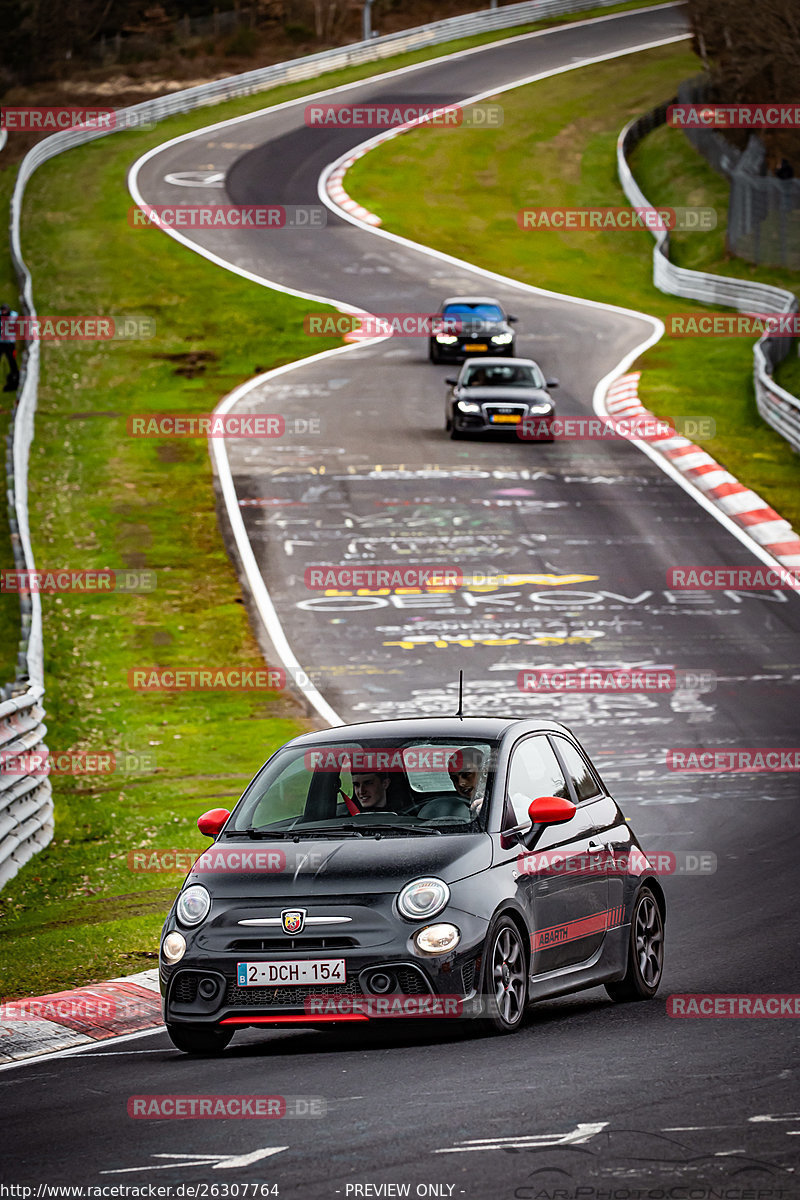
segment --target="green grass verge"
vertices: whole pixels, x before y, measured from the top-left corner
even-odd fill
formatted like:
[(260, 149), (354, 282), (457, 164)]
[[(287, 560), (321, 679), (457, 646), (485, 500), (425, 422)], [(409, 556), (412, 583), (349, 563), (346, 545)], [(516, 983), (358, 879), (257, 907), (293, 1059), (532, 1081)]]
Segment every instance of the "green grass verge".
[[(356, 163), (347, 176), (347, 193), (381, 217), (386, 228), (482, 266), (549, 289), (644, 310), (663, 319), (675, 312), (708, 312), (707, 308), (659, 292), (651, 285), (653, 238), (646, 232), (519, 230), (515, 216), (522, 207), (621, 205), (627, 203), (616, 176), (615, 140), (625, 122), (670, 96), (680, 80), (697, 71), (697, 59), (683, 47), (668, 46), (630, 56), (621, 71), (619, 62), (597, 65), (501, 94), (505, 125), (490, 136), (484, 131), (420, 129), (387, 142)], [(800, 529), (800, 463), (790, 447), (758, 418), (752, 391), (752, 343), (746, 339), (683, 339), (666, 337), (643, 356), (642, 400), (659, 417), (712, 416), (717, 436), (701, 441), (710, 453)], [(666, 129), (649, 136), (634, 156), (633, 168), (646, 196), (656, 204), (714, 205), (723, 220), (728, 201), (724, 185), (696, 154), (680, 132)], [(799, 276), (725, 259), (722, 231), (675, 236), (675, 259), (683, 265), (797, 287)]]
[[(156, 231), (128, 229), (125, 172), (135, 157), (171, 136), (319, 90), (319, 78), (170, 119), (153, 131), (116, 135), (61, 156), (38, 170), (28, 187), (23, 238), (40, 313), (136, 313), (156, 318), (157, 336), (145, 343), (43, 345), (43, 369), (30, 478), (32, 538), (38, 566), (150, 568), (157, 572), (158, 589), (150, 594), (43, 598), (49, 744), (53, 750), (80, 749), (154, 755), (154, 771), (54, 779), (56, 831), (55, 841), (0, 892), (0, 996), (13, 997), (84, 983), (154, 965), (159, 928), (181, 876), (132, 873), (127, 866), (128, 851), (142, 847), (196, 847), (205, 845), (194, 824), (198, 811), (232, 801), (265, 755), (303, 726), (291, 704), (273, 695), (210, 693), (132, 694), (125, 681), (132, 665), (258, 667), (262, 660), (245, 618), (237, 582), (217, 530), (206, 443), (137, 441), (125, 434), (126, 416), (140, 411), (207, 411), (239, 381), (296, 356), (296, 330), (307, 305), (229, 276)], [(511, 35), (502, 31), (324, 76), (326, 88)], [(5, 678), (12, 674), (19, 623), (17, 600), (0, 596)], [(0, 194), (6, 207), (16, 168), (0, 168)], [(641, 6), (634, 3), (580, 14), (580, 19)], [(0, 255), (0, 275), (12, 285), (8, 253)], [(316, 341), (314, 353), (338, 342)]]
[(798, 344), (784, 361), (778, 367), (775, 372), (774, 378), (779, 385), (796, 397), (800, 397), (800, 344)]
[[(20, 609), (18, 599), (0, 592), (0, 685), (13, 678), (16, 670), (17, 651), (20, 634)], [(8, 302), (14, 310), (18, 307), (18, 288), (7, 247), (0, 254), (0, 300)], [(5, 485), (5, 470), (7, 441), (15, 397), (13, 393), (0, 393), (0, 477)], [(0, 501), (0, 545), (3, 549), (0, 561), (3, 567), (13, 566), (10, 545), (10, 532), (5, 486), (3, 486)], [(0, 211), (7, 213), (13, 185), (14, 171), (0, 171)], [(4, 364), (0, 370), (0, 388), (5, 383), (6, 369)]]
[(128, 868), (127, 851), (140, 847), (200, 847), (206, 843), (193, 825), (199, 811), (232, 802), (265, 756), (305, 726), (287, 697), (265, 692), (134, 693), (127, 684), (127, 670), (133, 666), (255, 668), (264, 664), (249, 629), (237, 582), (217, 526), (206, 441), (137, 439), (126, 435), (126, 418), (135, 412), (209, 412), (223, 394), (259, 370), (287, 361), (308, 303), (267, 291), (216, 268), (153, 229), (130, 230), (124, 181), (135, 143), (128, 136), (77, 150), (40, 169), (29, 184), (23, 235), (41, 313), (143, 314), (156, 320), (153, 339), (110, 343), (42, 343), (42, 379), (30, 473), (31, 528), (38, 567), (152, 569), (157, 589), (137, 594), (43, 596), (48, 742), (52, 750), (79, 749), (152, 756), (154, 769), (53, 779), (57, 819), (55, 842), (0, 893), (0, 978), (7, 997), (100, 978), (151, 964), (161, 922), (181, 875), (135, 874)]
[[(571, 16), (555, 17), (522, 26), (459, 39), (360, 66), (325, 72), (312, 80), (278, 87), (163, 121), (150, 133), (115, 135), (111, 142), (102, 140), (94, 147), (126, 144), (130, 161), (150, 147), (218, 120), (226, 120), (313, 93), (323, 87), (328, 89), (449, 54), (529, 32), (645, 7), (658, 7), (662, 0), (627, 0), (608, 8), (595, 7)], [(13, 676), (19, 635), (19, 612), (17, 601), (0, 594), (0, 679), (5, 680)], [(6, 214), (16, 175), (16, 161), (12, 134), (12, 140), (0, 154), (0, 205)], [(0, 250), (0, 281), (9, 300), (17, 295), (17, 285), (6, 243)], [(9, 546), (9, 535), (5, 502), (0, 513), (0, 545)], [(0, 434), (6, 438), (10, 405), (0, 400)], [(37, 277), (34, 284), (37, 307), (44, 313), (40, 281)], [(57, 200), (53, 211), (47, 214), (48, 219), (57, 223), (61, 219)], [(23, 247), (25, 254), (33, 244), (30, 226)], [(213, 287), (218, 274), (214, 267), (208, 283)], [(56, 160), (56, 171), (65, 160), (63, 156)], [(4, 475), (4, 454), (0, 463), (0, 474)], [(87, 224), (86, 241), (91, 242), (91, 232)], [(124, 176), (119, 176), (118, 185), (124, 188)]]

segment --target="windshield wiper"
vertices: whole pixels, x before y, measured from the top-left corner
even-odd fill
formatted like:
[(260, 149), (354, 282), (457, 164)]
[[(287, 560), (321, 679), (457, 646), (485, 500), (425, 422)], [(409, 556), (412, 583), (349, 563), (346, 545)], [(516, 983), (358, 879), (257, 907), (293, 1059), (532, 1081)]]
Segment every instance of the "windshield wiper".
[(230, 830), (225, 832), (225, 837), (248, 837), (252, 839), (284, 839), (293, 835), (284, 831), (276, 830), (258, 829), (253, 827), (242, 830)]
[(226, 837), (247, 837), (254, 840), (287, 839), (298, 839), (302, 837), (337, 837), (344, 833), (354, 833), (362, 838), (367, 833), (374, 835), (386, 831), (432, 835), (442, 835), (441, 829), (429, 826), (395, 823), (382, 823), (370, 824), (347, 822), (332, 828), (314, 829), (307, 826), (297, 827), (288, 831), (261, 829), (251, 827), (243, 830), (232, 830), (224, 832)]
[(294, 829), (292, 836), (296, 837), (303, 836), (309, 837), (340, 836), (341, 830), (352, 830), (361, 836), (360, 827), (351, 824), (347, 824), (331, 828), (316, 829), (305, 827)]
[(356, 828), (365, 829), (372, 833), (379, 833), (384, 830), (417, 833), (427, 835), (441, 835), (442, 830), (429, 826), (394, 823), (378, 823), (380, 824), (368, 825), (359, 824)]

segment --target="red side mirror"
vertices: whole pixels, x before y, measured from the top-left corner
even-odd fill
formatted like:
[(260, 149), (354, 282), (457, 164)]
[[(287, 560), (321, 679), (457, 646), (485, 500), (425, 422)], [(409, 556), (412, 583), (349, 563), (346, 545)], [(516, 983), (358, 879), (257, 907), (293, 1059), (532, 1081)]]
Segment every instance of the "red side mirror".
[(198, 828), (202, 834), (208, 837), (216, 837), (230, 816), (230, 812), (225, 809), (220, 808), (207, 811), (198, 818), (197, 823)]
[(564, 798), (552, 796), (540, 796), (532, 801), (527, 813), (534, 824), (544, 824), (551, 825), (563, 823), (570, 820), (576, 812), (576, 805)]

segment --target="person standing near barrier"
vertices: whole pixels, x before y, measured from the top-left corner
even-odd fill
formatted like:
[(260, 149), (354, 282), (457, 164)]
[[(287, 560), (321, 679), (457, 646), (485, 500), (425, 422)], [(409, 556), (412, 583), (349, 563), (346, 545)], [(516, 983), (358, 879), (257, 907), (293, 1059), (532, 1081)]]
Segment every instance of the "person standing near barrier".
[(0, 307), (0, 359), (5, 358), (8, 364), (8, 372), (5, 384), (3, 388), (4, 392), (16, 392), (19, 384), (19, 371), (16, 358), (16, 332), (15, 323), (19, 313), (12, 310), (8, 304), (2, 303)]

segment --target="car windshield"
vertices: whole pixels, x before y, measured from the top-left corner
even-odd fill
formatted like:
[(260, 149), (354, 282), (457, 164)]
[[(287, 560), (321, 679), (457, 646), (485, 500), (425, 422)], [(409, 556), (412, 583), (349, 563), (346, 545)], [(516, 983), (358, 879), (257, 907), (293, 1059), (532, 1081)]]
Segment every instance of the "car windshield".
[(235, 809), (225, 835), (292, 837), (330, 835), (354, 837), (379, 832), (394, 836), (430, 833), (468, 833), (485, 828), (496, 746), (491, 740), (455, 739), (392, 739), (349, 741), (332, 740), (310, 746), (283, 748), (263, 767)]
[(534, 364), (501, 364), (491, 365), (478, 362), (464, 366), (461, 382), (462, 386), (471, 387), (508, 387), (545, 388), (545, 381), (539, 368)]
[(442, 313), (443, 317), (459, 317), (463, 319), (478, 320), (490, 322), (502, 322), (504, 318), (502, 310), (499, 305), (488, 303), (478, 303), (474, 304), (464, 303), (445, 304)]

